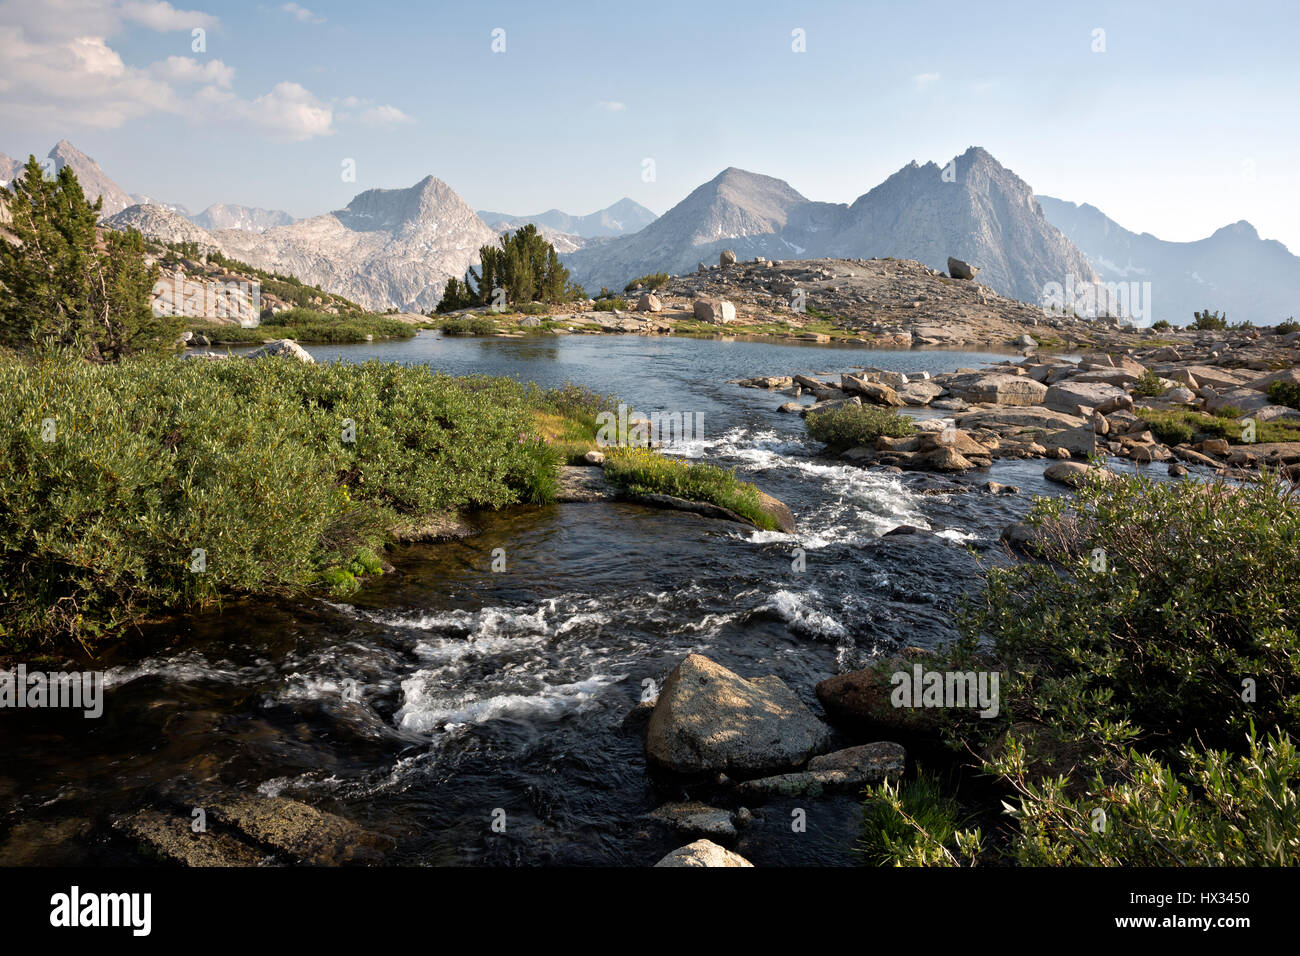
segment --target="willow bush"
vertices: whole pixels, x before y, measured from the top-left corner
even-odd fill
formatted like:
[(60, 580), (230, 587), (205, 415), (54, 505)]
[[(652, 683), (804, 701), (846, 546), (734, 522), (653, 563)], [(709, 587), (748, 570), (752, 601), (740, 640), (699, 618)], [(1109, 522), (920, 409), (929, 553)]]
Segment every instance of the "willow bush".
[(69, 636), (86, 643), (162, 610), (207, 605), (223, 594), (288, 594), (330, 580), (330, 570), (354, 564), (382, 543), (395, 521), (465, 507), (497, 508), (523, 501), (544, 501), (555, 491), (556, 453), (532, 436), (529, 400), (524, 386), (502, 379), (453, 379), (417, 365), (308, 365), (276, 358), (212, 360), (137, 359), (114, 366), (96, 366), (62, 355), (36, 361), (0, 359), (0, 541), (0, 643), (14, 647)]

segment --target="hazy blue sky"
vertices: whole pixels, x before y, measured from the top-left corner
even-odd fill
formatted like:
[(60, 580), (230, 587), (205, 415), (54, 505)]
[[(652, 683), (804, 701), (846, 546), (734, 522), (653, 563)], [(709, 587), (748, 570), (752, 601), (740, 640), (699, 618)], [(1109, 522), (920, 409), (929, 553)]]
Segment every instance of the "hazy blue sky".
[[(229, 2), (168, 5), (157, 0), (0, 0), (0, 152), (42, 155), (63, 136), (93, 156), (124, 188), (201, 209), (214, 200), (283, 208), (301, 217), (339, 207), (363, 188), (406, 186), (432, 172), (477, 207), (525, 215), (554, 206), (581, 215), (628, 195), (660, 214), (728, 165), (784, 178), (810, 199), (849, 202), (910, 160), (943, 162), (974, 144), (983, 146), (1042, 194), (1094, 204), (1128, 228), (1178, 240), (1196, 239), (1241, 218), (1300, 253), (1300, 28), (1294, 3), (702, 3), (541, 3)], [(191, 49), (196, 25), (206, 30), (206, 51)], [(493, 53), (492, 30), (505, 30), (505, 52)], [(341, 180), (346, 158), (356, 162), (356, 182)], [(655, 181), (642, 181), (646, 158), (655, 160)], [(804, 31), (806, 52), (793, 51), (795, 29)]]

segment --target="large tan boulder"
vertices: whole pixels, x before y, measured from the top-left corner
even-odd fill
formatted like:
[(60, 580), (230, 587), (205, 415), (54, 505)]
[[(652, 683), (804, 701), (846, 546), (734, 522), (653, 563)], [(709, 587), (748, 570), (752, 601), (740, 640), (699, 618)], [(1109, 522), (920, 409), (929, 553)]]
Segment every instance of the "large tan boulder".
[(656, 863), (654, 867), (753, 867), (753, 864), (740, 855), (706, 839), (701, 839), (673, 851), (666, 855)]
[(842, 388), (845, 393), (858, 395), (875, 404), (893, 407), (901, 407), (906, 404), (889, 385), (881, 383), (871, 382), (853, 375), (842, 374)]
[(315, 364), (315, 360), (305, 349), (292, 339), (281, 339), (269, 342), (248, 354), (249, 359), (256, 359), (268, 356), (296, 359), (307, 364)]
[(1076, 487), (1086, 478), (1093, 475), (1099, 475), (1108, 480), (1113, 479), (1114, 473), (1105, 469), (1079, 462), (1067, 461), (1060, 461), (1049, 466), (1044, 472), (1044, 476), (1047, 480)]
[(694, 300), (693, 307), (693, 314), (696, 319), (713, 324), (726, 324), (736, 321), (736, 312), (734, 304), (724, 299), (714, 299), (702, 298)]
[(962, 260), (953, 257), (949, 257), (947, 263), (949, 274), (953, 279), (969, 280), (973, 280), (979, 270), (979, 267), (974, 267)]
[(811, 757), (828, 749), (831, 732), (781, 679), (775, 676), (746, 679), (700, 654), (689, 654), (665, 679), (646, 731), (646, 758), (660, 766), (680, 773), (726, 772), (743, 775), (765, 774), (801, 766)]
[(1042, 403), (1048, 391), (1047, 386), (1025, 375), (991, 372), (959, 375), (948, 382), (948, 387), (953, 396), (971, 403), (1007, 405), (1037, 405)]
[(1079, 405), (1094, 409), (1104, 403), (1127, 395), (1125, 389), (1113, 384), (1098, 382), (1083, 382), (1076, 379), (1071, 379), (1048, 387), (1043, 403), (1050, 408), (1074, 411)]

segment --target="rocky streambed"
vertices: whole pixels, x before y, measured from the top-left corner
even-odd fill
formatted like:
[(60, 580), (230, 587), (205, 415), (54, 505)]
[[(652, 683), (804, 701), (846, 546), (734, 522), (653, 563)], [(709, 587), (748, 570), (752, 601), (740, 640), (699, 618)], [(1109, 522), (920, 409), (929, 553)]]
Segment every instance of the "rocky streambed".
[[(757, 369), (781, 369), (824, 382), (875, 367), (934, 381), (959, 369), (995, 367), (997, 354), (895, 352), (629, 337), (451, 341), (423, 334), (410, 342), (308, 350), (317, 359), (426, 361), (452, 373), (512, 374), (551, 388), (571, 379), (623, 397), (640, 411), (668, 408), (700, 412), (707, 427), (671, 453), (728, 467), (789, 506), (796, 527), (773, 531), (597, 494), (587, 501), (469, 516), (467, 533), (435, 544), (412, 542), (387, 555), (393, 567), (348, 601), (231, 602), (219, 614), (191, 615), (110, 649), (97, 659), (56, 663), (105, 671), (103, 718), (47, 711), (6, 712), (0, 731), (0, 860), (24, 863), (189, 864), (650, 865), (664, 859), (773, 865), (852, 864), (861, 821), (861, 783), (886, 778), (925, 745), (910, 728), (871, 716), (880, 690), (865, 673), (874, 662), (915, 657), (954, 638), (952, 611), (979, 583), (979, 562), (1009, 560), (999, 536), (1028, 510), (1030, 496), (1068, 490), (1043, 478), (1041, 463), (989, 455), (988, 469), (938, 474), (831, 458), (766, 391), (727, 383)], [(1120, 471), (1149, 467), (1117, 458)]]
[[(1300, 333), (1272, 334), (1250, 331), (1201, 336), (1183, 347), (1164, 346), (1084, 353), (1072, 359), (1036, 352), (981, 369), (964, 368), (945, 373), (916, 375), (870, 366), (829, 381), (801, 374), (758, 376), (737, 384), (776, 391), (790, 398), (778, 410), (803, 416), (848, 405), (868, 404), (903, 410), (917, 417), (918, 436), (902, 438), (880, 437), (871, 444), (833, 449), (844, 459), (856, 464), (955, 473), (986, 467), (1001, 459), (1121, 457), (1139, 464), (1168, 463), (1171, 475), (1187, 474), (1187, 465), (1238, 475), (1267, 466), (1300, 476), (1300, 410), (1277, 402), (1277, 382), (1300, 394)], [(1074, 474), (1072, 469), (1058, 469), (1047, 476)], [(1274, 431), (1283, 439), (1265, 440)]]

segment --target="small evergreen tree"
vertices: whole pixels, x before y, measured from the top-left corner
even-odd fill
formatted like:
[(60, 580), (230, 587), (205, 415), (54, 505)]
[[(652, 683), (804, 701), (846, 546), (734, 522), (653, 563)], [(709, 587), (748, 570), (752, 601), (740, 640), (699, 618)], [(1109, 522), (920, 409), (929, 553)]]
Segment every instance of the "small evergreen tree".
[(1217, 311), (1212, 312), (1208, 309), (1201, 311), (1195, 311), (1193, 327), (1198, 330), (1224, 330), (1228, 328), (1228, 323), (1226, 314), (1221, 317)]
[(437, 307), (436, 312), (447, 312), (463, 308), (497, 304), (496, 288), (502, 290), (505, 304), (518, 304), (536, 301), (559, 303), (585, 297), (582, 288), (571, 282), (569, 270), (562, 265), (554, 248), (538, 231), (535, 225), (528, 224), (511, 234), (503, 234), (499, 245), (484, 245), (479, 252), (480, 264), (478, 270), (470, 267), (464, 282), (453, 278), (449, 282)]
[(8, 203), (12, 218), (8, 228), (14, 238), (0, 238), (0, 343), (21, 352), (52, 347), (72, 348), (94, 362), (112, 362), (137, 352), (158, 351), (174, 347), (183, 322), (181, 317), (155, 315), (149, 303), (158, 268), (146, 266), (143, 239), (138, 232), (107, 232), (101, 242), (96, 227), (102, 201), (87, 202), (73, 170), (66, 165), (53, 180), (45, 178), (35, 156), (30, 156), (21, 176), (14, 180)]

